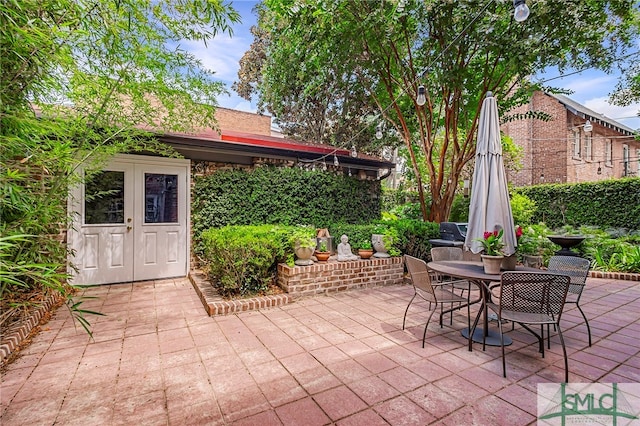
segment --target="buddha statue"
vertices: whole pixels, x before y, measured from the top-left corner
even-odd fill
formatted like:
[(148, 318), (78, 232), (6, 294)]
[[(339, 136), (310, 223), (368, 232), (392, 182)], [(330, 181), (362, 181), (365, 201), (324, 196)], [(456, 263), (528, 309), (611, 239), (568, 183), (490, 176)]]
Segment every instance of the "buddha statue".
[(341, 241), (337, 247), (337, 261), (345, 261), (358, 260), (359, 256), (355, 255), (352, 253), (350, 244), (348, 243), (348, 239), (347, 235), (341, 235)]

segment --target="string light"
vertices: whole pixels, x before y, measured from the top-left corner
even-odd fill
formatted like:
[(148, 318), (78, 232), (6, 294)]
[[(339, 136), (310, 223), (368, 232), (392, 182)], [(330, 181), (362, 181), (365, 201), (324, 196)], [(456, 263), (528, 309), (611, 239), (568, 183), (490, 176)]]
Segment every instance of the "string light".
[(530, 11), (527, 5), (525, 0), (513, 0), (514, 10), (514, 20), (517, 22), (523, 22), (529, 17)]
[(421, 84), (418, 88), (418, 92), (416, 100), (416, 104), (420, 106), (421, 106), (425, 105), (426, 101), (426, 91), (424, 86), (422, 85)]
[[(428, 70), (436, 60), (442, 56), (453, 46), (457, 43), (459, 39), (466, 34), (468, 29), (481, 17), (495, 0), (489, 0), (479, 12), (471, 19), (463, 30), (434, 58), (432, 58), (431, 62), (424, 67), (422, 72), (418, 73), (423, 79), (426, 75)], [(330, 153), (322, 156), (314, 160), (298, 160), (301, 161), (308, 161), (313, 162), (323, 160), (330, 155), (334, 155), (334, 161), (334, 165), (338, 166), (336, 157), (335, 156), (337, 149)], [(419, 106), (426, 104), (426, 90), (423, 85), (420, 85), (418, 89), (418, 97), (421, 91), (424, 96), (424, 102), (420, 99), (421, 104), (417, 102)], [(359, 132), (352, 136), (350, 140), (353, 140), (360, 135), (367, 129), (364, 126)], [(404, 12), (404, 6), (407, 0), (402, 0), (399, 2), (400, 12)], [(354, 145), (352, 146), (351, 155), (353, 158), (357, 157), (357, 152)], [(394, 102), (398, 100), (403, 94), (409, 94), (403, 89), (401, 89), (401, 93), (394, 99)], [(376, 116), (379, 117), (391, 108), (391, 104)]]
[[(495, 0), (489, 0), (477, 14), (470, 20), (465, 28), (434, 58), (432, 58), (431, 62), (424, 67), (422, 72), (418, 73), (422, 78), (427, 75), (427, 71), (436, 60), (447, 52), (451, 47), (455, 45), (460, 38), (466, 34), (468, 29), (481, 17)], [(419, 85), (417, 95), (416, 104), (422, 106), (426, 104), (426, 90), (424, 85)], [(335, 154), (337, 149), (332, 152), (324, 155), (314, 160), (299, 160), (314, 162), (323, 160), (330, 155), (334, 155), (334, 165), (337, 167), (339, 163)], [(397, 12), (403, 13), (406, 0), (400, 0), (398, 4)], [(522, 3), (524, 9), (528, 12), (529, 10), (524, 1), (525, 0), (514, 0), (514, 7)], [(351, 154), (352, 157), (357, 157), (357, 152), (354, 144), (352, 145)], [(365, 127), (356, 134), (352, 136), (351, 140), (353, 140), (365, 131), (366, 127)], [(394, 99), (394, 103), (401, 96), (406, 93), (403, 89), (401, 93)], [(391, 104), (378, 115), (383, 114), (391, 108)], [(378, 133), (376, 130), (376, 138), (378, 138)]]
[(339, 162), (337, 157), (335, 153), (334, 156), (333, 163), (335, 167), (338, 167), (339, 166)]
[(382, 125), (380, 124), (378, 124), (376, 128), (376, 132), (375, 135), (376, 139), (380, 140), (383, 138)]

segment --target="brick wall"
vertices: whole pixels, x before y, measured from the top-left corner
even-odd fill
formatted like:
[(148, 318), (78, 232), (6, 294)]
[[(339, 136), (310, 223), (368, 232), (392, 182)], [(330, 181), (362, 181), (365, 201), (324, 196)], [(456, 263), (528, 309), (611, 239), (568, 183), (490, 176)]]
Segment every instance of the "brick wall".
[(542, 111), (550, 115), (551, 120), (546, 122), (535, 119), (516, 120), (506, 123), (502, 127), (503, 132), (509, 135), (523, 150), (523, 166), (521, 171), (509, 175), (509, 181), (517, 186), (545, 183), (566, 182), (568, 138), (567, 133), (567, 109), (555, 99), (541, 92), (535, 92), (530, 102), (509, 112), (522, 114), (531, 111)]
[[(508, 181), (516, 186), (521, 186), (545, 183), (569, 183), (593, 181), (622, 177), (624, 173), (622, 159), (623, 144), (628, 145), (630, 150), (630, 171), (637, 171), (636, 149), (640, 149), (640, 142), (634, 140), (630, 137), (621, 137), (620, 133), (596, 122), (592, 122), (593, 128), (591, 133), (592, 153), (589, 158), (586, 151), (586, 134), (583, 126), (585, 119), (574, 114), (556, 99), (541, 92), (535, 92), (530, 102), (510, 111), (509, 114), (523, 114), (530, 111), (541, 111), (550, 115), (551, 121), (544, 121), (536, 119), (514, 120), (502, 125), (501, 130), (512, 138), (514, 142), (523, 149), (522, 170), (516, 173), (509, 172)], [(573, 143), (576, 130), (580, 136), (581, 152), (580, 156), (575, 156)], [(606, 140), (612, 141), (612, 164), (606, 164)], [(601, 174), (597, 174), (600, 167)]]
[(240, 132), (269, 136), (271, 135), (271, 117), (264, 115), (217, 107), (215, 115), (219, 128), (224, 132), (225, 130), (229, 131)]
[[(502, 132), (511, 137), (514, 143), (523, 149), (522, 164), (522, 168), (519, 172), (515, 173), (508, 171), (508, 181), (516, 186), (523, 186), (530, 185), (532, 181), (532, 170), (533, 160), (531, 154), (532, 149), (531, 144), (532, 124), (531, 120), (515, 120), (504, 123), (501, 127)], [(508, 114), (525, 114), (530, 108), (530, 104), (526, 104), (513, 109)]]
[(278, 285), (295, 298), (320, 294), (325, 294), (352, 289), (401, 284), (403, 281), (404, 265), (402, 257), (392, 257), (390, 258), (374, 258), (370, 259), (344, 262), (332, 261), (306, 266), (299, 266), (291, 267), (285, 264), (278, 264)]

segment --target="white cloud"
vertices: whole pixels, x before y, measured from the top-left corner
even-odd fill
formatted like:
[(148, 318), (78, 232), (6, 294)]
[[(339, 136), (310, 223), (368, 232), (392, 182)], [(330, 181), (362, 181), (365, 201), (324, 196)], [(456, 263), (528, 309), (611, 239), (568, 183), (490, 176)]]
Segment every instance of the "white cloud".
[(640, 128), (640, 117), (638, 117), (638, 113), (640, 110), (640, 104), (634, 104), (624, 107), (616, 106), (609, 103), (607, 97), (599, 97), (587, 100), (581, 103), (588, 108), (594, 111), (604, 115), (609, 118), (619, 122), (634, 129)]
[(209, 41), (206, 46), (203, 42), (190, 41), (182, 43), (182, 48), (189, 52), (202, 61), (204, 68), (215, 72), (215, 77), (229, 85), (237, 79), (237, 72), (239, 68), (239, 61), (244, 54), (249, 48), (252, 40), (243, 37), (235, 36), (232, 38), (226, 35), (218, 35), (214, 39)]

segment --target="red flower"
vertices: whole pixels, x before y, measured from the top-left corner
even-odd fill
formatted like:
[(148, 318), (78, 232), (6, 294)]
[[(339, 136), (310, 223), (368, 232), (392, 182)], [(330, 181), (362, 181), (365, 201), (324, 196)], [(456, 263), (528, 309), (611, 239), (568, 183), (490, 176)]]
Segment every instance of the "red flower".
[(516, 237), (518, 240), (523, 234), (523, 230), (521, 226), (518, 226), (515, 231)]
[(484, 234), (484, 238), (485, 240), (492, 236), (493, 234), (494, 236), (493, 232), (487, 231), (485, 231)]

